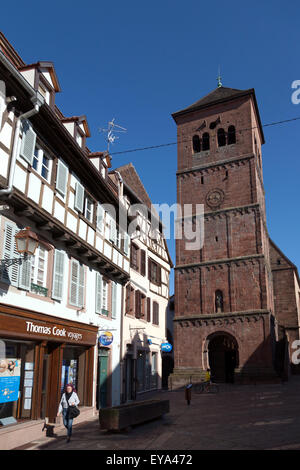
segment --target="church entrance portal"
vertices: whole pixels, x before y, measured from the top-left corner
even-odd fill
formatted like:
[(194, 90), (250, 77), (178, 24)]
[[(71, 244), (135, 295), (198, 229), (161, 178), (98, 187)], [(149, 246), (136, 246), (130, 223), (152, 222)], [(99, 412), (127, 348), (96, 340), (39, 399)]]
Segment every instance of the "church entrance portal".
[(209, 340), (208, 349), (209, 362), (209, 366), (211, 371), (212, 380), (216, 382), (221, 382), (234, 383), (234, 370), (238, 365), (238, 346), (236, 341), (233, 337), (228, 334), (221, 333), (211, 337)]

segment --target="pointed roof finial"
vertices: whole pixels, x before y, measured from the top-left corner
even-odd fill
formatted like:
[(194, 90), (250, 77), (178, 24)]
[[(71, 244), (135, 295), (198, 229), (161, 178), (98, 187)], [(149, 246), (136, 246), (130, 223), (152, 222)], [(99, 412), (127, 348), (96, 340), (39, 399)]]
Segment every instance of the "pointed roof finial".
[(220, 67), (219, 65), (218, 72), (218, 79), (217, 77), (218, 84), (218, 88), (221, 87), (222, 87), (221, 77), (220, 72)]

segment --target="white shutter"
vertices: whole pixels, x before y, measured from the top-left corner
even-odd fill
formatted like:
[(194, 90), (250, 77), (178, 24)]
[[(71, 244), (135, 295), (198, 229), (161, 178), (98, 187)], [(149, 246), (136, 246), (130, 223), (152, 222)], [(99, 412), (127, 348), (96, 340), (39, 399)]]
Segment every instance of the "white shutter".
[(84, 200), (84, 187), (78, 182), (76, 182), (75, 202), (74, 205), (75, 209), (79, 211), (79, 212), (83, 212)]
[(78, 293), (78, 305), (79, 307), (83, 307), (84, 305), (84, 296), (85, 278), (85, 270), (84, 265), (80, 264), (79, 265), (79, 274)]
[(97, 314), (101, 313), (102, 303), (102, 276), (101, 274), (97, 272), (96, 275), (96, 290), (95, 288), (96, 294), (96, 305), (95, 310)]
[(117, 315), (117, 284), (114, 282), (112, 282), (112, 319), (116, 319)]
[(56, 186), (56, 188), (64, 197), (66, 193), (67, 183), (68, 169), (66, 165), (60, 160), (58, 160), (57, 169)]
[(23, 126), (23, 132), (21, 146), (20, 154), (31, 166), (32, 164), (35, 147), (36, 139), (36, 135), (32, 128), (31, 123), (30, 125), (29, 121), (24, 121)]
[(30, 256), (25, 259), (22, 260), (22, 264), (20, 265), (19, 274), (19, 288), (30, 291), (31, 277), (31, 258)]
[(112, 241), (115, 245), (116, 243), (116, 222), (113, 217), (110, 216), (110, 226), (109, 237), (110, 241)]
[[(19, 258), (20, 256), (16, 249), (15, 235), (18, 231), (15, 225), (10, 223), (6, 222), (5, 227), (4, 241), (3, 248), (3, 258), (8, 259)], [(0, 272), (0, 279), (4, 282), (8, 283), (15, 286), (18, 286), (18, 280), (19, 266), (18, 264), (7, 267), (3, 267)]]
[(125, 232), (124, 235), (124, 251), (127, 256), (129, 255), (129, 237), (128, 233)]
[(79, 262), (75, 260), (72, 260), (71, 263), (70, 285), (70, 292), (69, 301), (71, 305), (76, 306), (77, 306), (78, 290), (79, 269)]
[(54, 255), (53, 281), (52, 288), (52, 298), (56, 300), (62, 300), (63, 290), (64, 265), (65, 255), (63, 251), (55, 250)]
[(97, 208), (97, 218), (96, 222), (97, 228), (101, 233), (103, 229), (104, 217), (104, 210), (100, 203), (98, 203)]

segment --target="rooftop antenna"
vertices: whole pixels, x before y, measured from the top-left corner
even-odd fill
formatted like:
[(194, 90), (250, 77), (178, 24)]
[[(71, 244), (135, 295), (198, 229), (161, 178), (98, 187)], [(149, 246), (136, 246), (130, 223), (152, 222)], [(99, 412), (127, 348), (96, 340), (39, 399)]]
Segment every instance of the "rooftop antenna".
[(106, 129), (102, 128), (99, 129), (99, 131), (105, 133), (106, 135), (107, 147), (107, 151), (109, 154), (109, 148), (110, 144), (114, 144), (116, 140), (120, 138), (114, 134), (119, 133), (123, 133), (127, 132), (127, 129), (120, 126), (115, 123), (115, 118), (112, 119), (112, 120), (108, 122), (108, 126)]
[(217, 79), (218, 83), (218, 88), (222, 87), (221, 77), (220, 70), (220, 65), (218, 68), (218, 75)]

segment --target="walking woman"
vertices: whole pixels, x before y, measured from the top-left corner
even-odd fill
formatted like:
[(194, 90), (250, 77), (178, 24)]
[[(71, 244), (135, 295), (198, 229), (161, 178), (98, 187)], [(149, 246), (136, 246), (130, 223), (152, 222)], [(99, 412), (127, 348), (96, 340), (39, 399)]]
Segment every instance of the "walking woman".
[(73, 385), (74, 384), (68, 384), (65, 386), (65, 390), (61, 398), (58, 411), (57, 416), (62, 412), (63, 418), (63, 423), (67, 430), (67, 442), (70, 442), (72, 431), (73, 418), (69, 417), (69, 406), (77, 406), (80, 402), (77, 394)]

